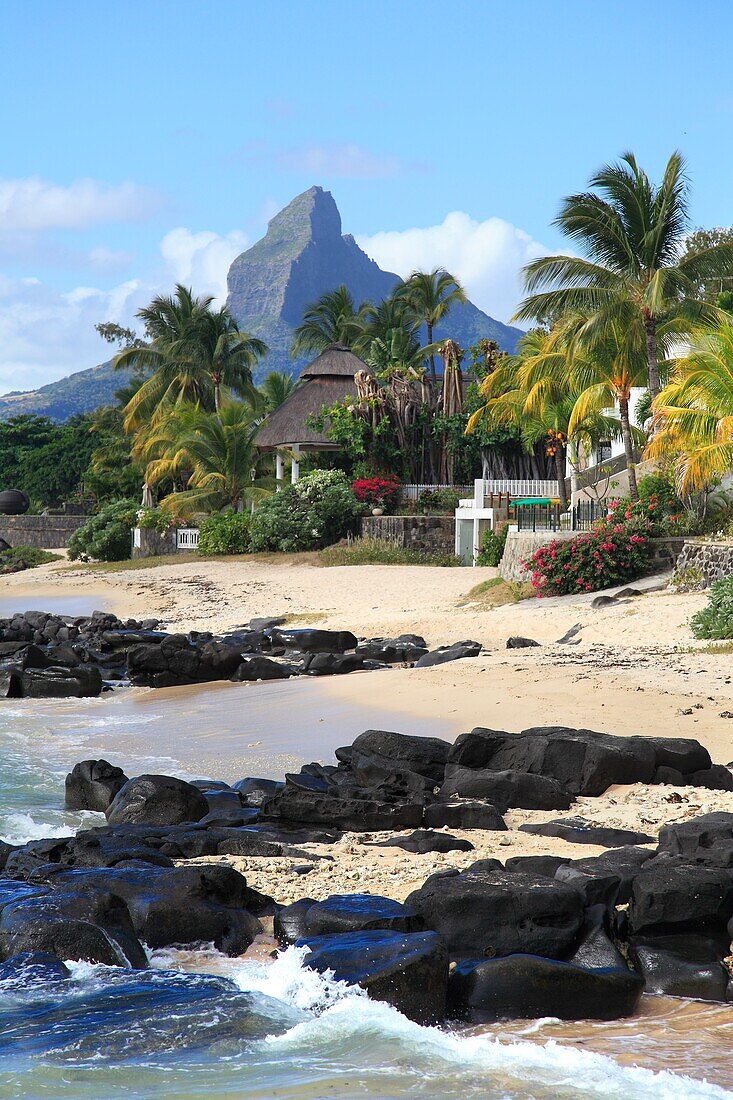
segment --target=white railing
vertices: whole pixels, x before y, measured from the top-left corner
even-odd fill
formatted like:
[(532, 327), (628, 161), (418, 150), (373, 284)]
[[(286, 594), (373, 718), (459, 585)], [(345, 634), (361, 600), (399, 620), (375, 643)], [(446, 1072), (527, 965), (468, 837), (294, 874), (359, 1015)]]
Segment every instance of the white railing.
[(418, 501), (424, 492), (428, 491), (432, 492), (439, 489), (442, 490), (446, 489), (453, 490), (460, 495), (464, 496), (473, 493), (473, 485), (468, 485), (426, 484), (405, 484), (401, 486), (401, 494), (404, 500)]
[(556, 497), (559, 493), (558, 480), (508, 479), (483, 479), (483, 491), (486, 496), (492, 493), (507, 493), (513, 496), (527, 496)]
[(177, 547), (178, 550), (187, 549), (197, 549), (199, 541), (199, 530), (196, 528), (179, 528), (176, 533)]

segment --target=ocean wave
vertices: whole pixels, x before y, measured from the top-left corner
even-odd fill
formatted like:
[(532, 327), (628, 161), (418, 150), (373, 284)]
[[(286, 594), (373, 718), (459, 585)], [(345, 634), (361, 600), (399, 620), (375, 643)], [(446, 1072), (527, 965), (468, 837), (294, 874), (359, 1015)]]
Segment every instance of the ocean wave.
[[(399, 1096), (438, 1096), (466, 1100), (470, 1096), (530, 1100), (608, 1100), (622, 1095), (631, 1100), (730, 1100), (733, 1094), (722, 1087), (679, 1074), (620, 1064), (607, 1056), (550, 1040), (543, 1044), (422, 1026), (409, 1020), (390, 1005), (369, 999), (363, 991), (306, 968), (307, 949), (290, 947), (270, 963), (226, 958), (212, 948), (199, 954), (199, 963), (234, 982), (241, 991), (261, 994), (300, 1010), (305, 1018), (284, 1033), (268, 1036), (266, 1043), (278, 1059), (298, 1061), (302, 1068), (311, 1060), (318, 1065), (347, 1066), (360, 1073), (389, 1076), (400, 1066), (405, 1072), (404, 1091), (376, 1093), (369, 1089), (366, 1095)], [(152, 953), (152, 966), (176, 965), (176, 951)], [(432, 1079), (434, 1091), (423, 1092), (416, 1082), (422, 1078)], [(527, 1036), (549, 1023), (549, 1019), (528, 1023)], [(415, 1074), (414, 1091), (408, 1080)]]

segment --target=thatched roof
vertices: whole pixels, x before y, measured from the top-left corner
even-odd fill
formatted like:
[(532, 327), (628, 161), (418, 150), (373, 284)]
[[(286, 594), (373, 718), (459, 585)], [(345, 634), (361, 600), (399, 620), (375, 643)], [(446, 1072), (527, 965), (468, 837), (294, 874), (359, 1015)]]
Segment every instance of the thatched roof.
[(339, 377), (352, 379), (358, 371), (363, 370), (371, 374), (371, 369), (357, 356), (350, 349), (337, 344), (333, 344), (328, 347), (302, 371), (301, 378), (328, 378)]
[(318, 450), (339, 449), (325, 434), (318, 432), (308, 425), (309, 418), (320, 414), (322, 410), (349, 397), (356, 398), (355, 374), (361, 370), (371, 374), (371, 369), (349, 349), (336, 345), (331, 345), (312, 362), (301, 374), (301, 383), (282, 405), (268, 416), (257, 434), (256, 443), (259, 448), (269, 450), (296, 444), (308, 449)]

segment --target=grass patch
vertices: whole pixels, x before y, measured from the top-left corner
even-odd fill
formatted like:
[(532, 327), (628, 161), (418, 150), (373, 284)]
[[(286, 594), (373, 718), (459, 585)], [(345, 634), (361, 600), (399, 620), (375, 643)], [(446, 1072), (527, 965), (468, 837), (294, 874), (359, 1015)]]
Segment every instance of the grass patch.
[(728, 654), (733, 653), (733, 640), (725, 641), (712, 641), (700, 646), (689, 646), (682, 649), (678, 649), (678, 652), (693, 654)]
[(313, 551), (294, 554), (290, 554), (273, 552), (235, 555), (205, 555), (192, 550), (191, 552), (124, 560), (115, 562), (103, 562), (75, 563), (63, 572), (80, 573), (111, 573), (149, 569), (161, 567), (172, 567), (183, 564), (201, 564), (207, 562), (234, 562), (291, 565), (297, 564), (318, 565), (318, 553)]
[(8, 574), (22, 571), (55, 561), (61, 560), (60, 556), (38, 548), (23, 546), (9, 548), (8, 550), (0, 551), (0, 574)]
[(527, 582), (508, 582), (499, 577), (495, 577), (480, 583), (472, 588), (458, 603), (458, 607), (474, 606), (481, 610), (489, 610), (493, 608), (509, 604), (513, 604), (533, 596), (532, 586)]
[(355, 538), (345, 543), (326, 548), (317, 554), (318, 564), (327, 567), (381, 564), (392, 565), (414, 565), (450, 567), (460, 565), (459, 559), (451, 554), (436, 552), (425, 552), (399, 547), (388, 541), (374, 538)]
[(284, 616), (285, 621), (284, 625), (290, 626), (301, 625), (308, 625), (325, 620), (328, 616), (325, 612), (313, 612), (309, 613), (298, 613), (288, 614)]

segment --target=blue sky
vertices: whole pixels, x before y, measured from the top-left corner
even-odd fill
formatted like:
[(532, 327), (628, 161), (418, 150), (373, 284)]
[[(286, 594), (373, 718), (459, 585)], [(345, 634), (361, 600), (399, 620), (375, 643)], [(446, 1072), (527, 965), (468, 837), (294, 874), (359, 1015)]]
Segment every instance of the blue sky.
[(114, 319), (128, 324), (138, 306), (179, 278), (201, 291), (221, 293), (229, 261), (263, 232), (268, 216), (315, 182), (333, 191), (345, 226), (382, 265), (406, 273), (414, 266), (448, 265), (464, 280), (473, 299), (489, 313), (506, 320), (518, 298), (518, 269), (533, 255), (563, 246), (551, 223), (563, 194), (581, 188), (592, 170), (629, 147), (656, 177), (670, 152), (680, 147), (689, 162), (692, 224), (733, 224), (733, 79), (729, 58), (733, 8), (721, 0), (694, 5), (678, 0), (482, 0), (300, 0), (210, 0), (3, 0), (0, 58), (0, 392), (29, 388), (105, 359), (106, 348), (93, 331), (94, 320)]

